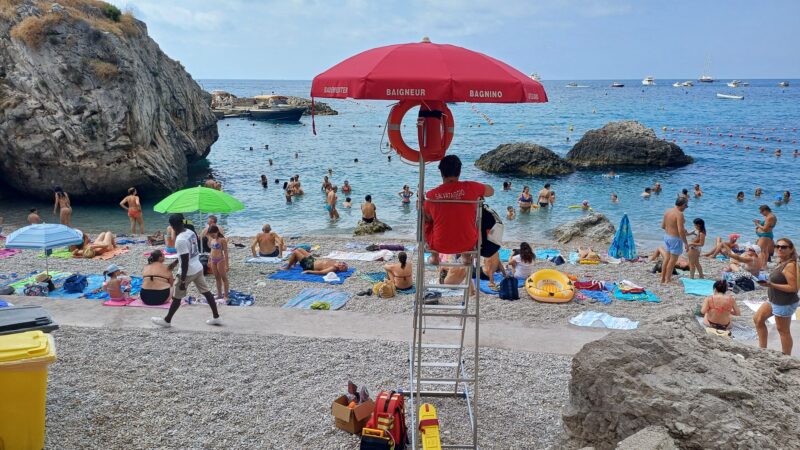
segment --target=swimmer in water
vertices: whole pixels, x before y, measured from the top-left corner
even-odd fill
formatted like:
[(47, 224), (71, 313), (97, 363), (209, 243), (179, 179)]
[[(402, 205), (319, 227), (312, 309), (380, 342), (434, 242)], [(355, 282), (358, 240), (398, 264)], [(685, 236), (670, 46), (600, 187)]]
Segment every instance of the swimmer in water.
[(660, 182), (656, 182), (653, 187), (652, 190), (654, 193), (659, 194), (662, 190), (662, 186)]
[(269, 166), (273, 166), (273, 161), (274, 160), (270, 159), (268, 161)]
[(611, 196), (611, 202), (614, 203), (619, 203), (619, 201), (618, 197), (616, 193), (612, 193)]
[(581, 208), (583, 211), (587, 211), (591, 210), (591, 207), (588, 200), (583, 200), (583, 202), (581, 204)]
[(352, 188), (348, 180), (345, 180), (343, 184), (342, 189), (343, 194), (350, 194), (352, 190)]
[(737, 194), (736, 199), (739, 202), (741, 202), (745, 200), (745, 195), (743, 191), (739, 191)]
[(72, 209), (68, 193), (64, 191), (61, 187), (54, 187), (55, 199), (53, 212), (54, 216), (58, 210), (59, 213), (60, 223), (67, 226), (71, 226), (71, 219)]
[(401, 203), (404, 205), (409, 205), (411, 201), (411, 197), (413, 197), (414, 193), (415, 192), (411, 191), (409, 186), (408, 185), (404, 185), (402, 189), (398, 194), (401, 199)]
[(701, 197), (703, 194), (703, 192), (699, 184), (695, 184), (694, 187), (694, 197), (697, 198)]
[(344, 201), (342, 206), (347, 209), (350, 209), (352, 206), (352, 202), (351, 197), (346, 197), (345, 201)]
[(513, 206), (508, 206), (507, 209), (507, 214), (506, 216), (508, 220), (514, 220), (516, 216), (516, 214), (515, 210)]
[(756, 187), (754, 194), (755, 197), (758, 198), (763, 194), (763, 189), (760, 187)]
[(641, 195), (642, 198), (649, 199), (651, 196), (651, 189), (650, 187), (646, 187)]
[(266, 176), (267, 175), (262, 174), (261, 177), (260, 181), (263, 188), (268, 188), (269, 181), (268, 180)]
[(329, 177), (328, 176), (324, 176), (321, 188), (322, 191), (327, 193), (328, 190), (332, 187), (332, 183), (329, 181)]

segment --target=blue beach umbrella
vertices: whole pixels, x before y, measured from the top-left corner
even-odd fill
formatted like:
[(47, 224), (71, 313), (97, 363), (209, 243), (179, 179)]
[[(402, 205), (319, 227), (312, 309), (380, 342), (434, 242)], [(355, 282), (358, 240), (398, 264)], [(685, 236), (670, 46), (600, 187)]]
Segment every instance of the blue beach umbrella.
[(615, 258), (634, 259), (638, 256), (637, 255), (633, 234), (627, 214), (624, 214), (608, 251), (608, 255)]
[(32, 249), (45, 251), (46, 272), (50, 273), (47, 258), (47, 250), (59, 247), (82, 244), (83, 240), (83, 234), (78, 230), (59, 224), (34, 224), (16, 230), (7, 237), (5, 247), (12, 249)]

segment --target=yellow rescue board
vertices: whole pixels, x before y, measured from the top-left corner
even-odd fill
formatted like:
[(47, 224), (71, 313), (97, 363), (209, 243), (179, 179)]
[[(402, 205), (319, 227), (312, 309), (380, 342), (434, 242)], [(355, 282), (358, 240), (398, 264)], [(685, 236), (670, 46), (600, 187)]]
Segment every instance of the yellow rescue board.
[(439, 426), (436, 410), (434, 406), (428, 403), (425, 403), (420, 406), (419, 413), (419, 418), (420, 422), (419, 427), (421, 433), (423, 450), (442, 450), (441, 444)]

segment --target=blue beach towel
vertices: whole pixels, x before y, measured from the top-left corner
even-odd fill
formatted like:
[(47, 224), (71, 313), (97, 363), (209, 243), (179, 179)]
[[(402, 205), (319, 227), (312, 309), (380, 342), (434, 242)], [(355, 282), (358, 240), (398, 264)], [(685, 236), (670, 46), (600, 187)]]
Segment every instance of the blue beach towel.
[[(141, 290), (143, 279), (140, 277), (132, 277), (130, 285), (131, 287), (130, 291), (126, 293), (128, 297), (133, 297), (138, 296)], [(93, 293), (90, 292), (85, 294), (85, 298), (92, 299), (102, 300), (106, 300), (110, 299), (109, 294), (104, 291), (99, 291), (101, 292)], [(87, 275), (87, 281), (89, 281), (91, 277), (96, 277), (99, 275)], [(100, 286), (102, 286), (103, 279), (102, 281), (103, 276), (100, 274)]]
[(578, 292), (583, 295), (591, 299), (603, 304), (610, 304), (613, 300), (610, 295), (611, 294), (607, 291), (578, 290)]
[(568, 256), (568, 262), (573, 265), (577, 265), (578, 264), (580, 259), (579, 254), (578, 252), (570, 252)]
[[(504, 277), (501, 273), (494, 273), (494, 280), (497, 286), (497, 290), (494, 290), (489, 287), (489, 280), (480, 280), (479, 288), (483, 293), (491, 295), (498, 296), (500, 283)], [(518, 283), (518, 287), (521, 288), (524, 286), (525, 280), (523, 279), (517, 279)]]
[(330, 303), (330, 310), (336, 310), (342, 308), (347, 302), (351, 298), (351, 294), (343, 291), (337, 291), (328, 289), (310, 288), (305, 288), (298, 295), (286, 303), (282, 308), (311, 309), (312, 304), (317, 301)]
[(680, 279), (684, 286), (684, 291), (686, 294), (702, 296), (708, 296), (713, 294), (713, 290), (714, 280), (706, 279), (692, 279), (684, 277)]
[(618, 286), (615, 286), (612, 292), (614, 298), (618, 300), (631, 301), (657, 302), (661, 302), (660, 298), (650, 291), (645, 290), (645, 293), (638, 294), (624, 293), (620, 290)]
[(268, 278), (273, 280), (294, 281), (302, 281), (324, 283), (334, 285), (342, 284), (345, 280), (354, 273), (356, 269), (352, 268), (344, 272), (339, 272), (335, 274), (339, 277), (339, 281), (329, 282), (325, 281), (322, 275), (308, 274), (304, 274), (302, 268), (296, 266), (289, 270), (279, 270), (275, 273), (269, 276)]
[(231, 289), (229, 292), (229, 299), (226, 305), (233, 306), (250, 306), (254, 304), (255, 300), (253, 295), (245, 293)]
[(512, 255), (512, 249), (501, 248), (498, 252), (499, 254), (499, 259), (504, 262), (505, 262), (509, 261)]
[(102, 288), (104, 278), (102, 275), (94, 274), (86, 275), (87, 285), (85, 289), (81, 292), (74, 293), (66, 292), (63, 287), (63, 284), (55, 290), (50, 292), (48, 296), (53, 297), (69, 299), (75, 299), (82, 298), (93, 291)]
[(614, 258), (635, 259), (637, 258), (637, 254), (633, 234), (627, 214), (624, 213), (608, 251), (608, 255)]
[(536, 249), (534, 253), (538, 260), (547, 260), (561, 254), (560, 250), (552, 249), (548, 249)]
[(630, 330), (635, 329), (639, 326), (639, 321), (635, 321), (622, 317), (615, 317), (603, 312), (589, 311), (584, 311), (569, 320), (570, 323), (577, 326), (604, 328), (622, 330)]

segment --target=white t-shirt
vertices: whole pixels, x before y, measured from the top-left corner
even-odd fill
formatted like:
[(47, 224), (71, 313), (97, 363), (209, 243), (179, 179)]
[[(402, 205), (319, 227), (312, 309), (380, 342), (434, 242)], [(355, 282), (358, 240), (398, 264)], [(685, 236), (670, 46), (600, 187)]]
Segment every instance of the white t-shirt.
[(527, 279), (534, 272), (533, 262), (529, 263), (522, 262), (520, 255), (514, 255), (511, 260), (515, 262), (515, 271), (514, 276), (519, 279)]
[(186, 275), (191, 276), (203, 271), (203, 267), (199, 259), (199, 250), (197, 236), (193, 231), (186, 229), (176, 237), (175, 245), (178, 255), (189, 254), (189, 261)]

